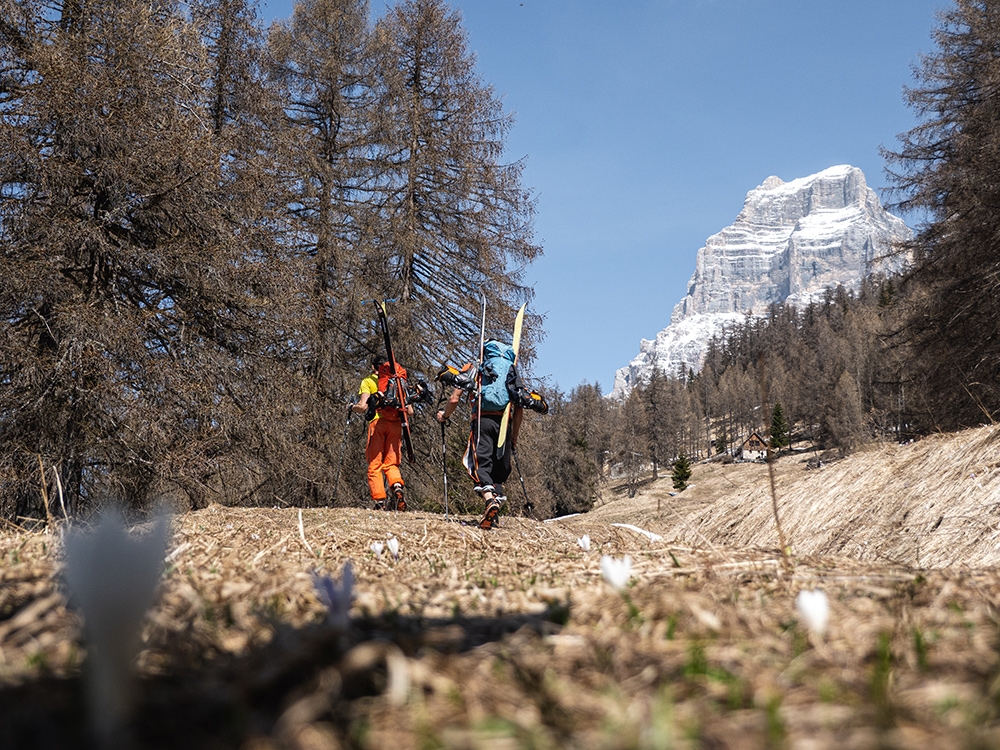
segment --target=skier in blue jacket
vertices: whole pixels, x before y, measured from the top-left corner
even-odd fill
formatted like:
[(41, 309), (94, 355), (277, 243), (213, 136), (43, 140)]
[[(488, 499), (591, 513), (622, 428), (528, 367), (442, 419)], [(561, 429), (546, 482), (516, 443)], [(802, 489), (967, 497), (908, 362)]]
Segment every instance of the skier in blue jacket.
[[(502, 485), (510, 476), (512, 452), (515, 448), (525, 406), (545, 414), (549, 408), (541, 396), (525, 388), (517, 373), (513, 348), (506, 343), (491, 340), (485, 342), (483, 364), (480, 371), (471, 363), (459, 370), (449, 367), (438, 374), (437, 379), (454, 387), (449, 399), (435, 417), (443, 423), (456, 411), (464, 392), (470, 405), (470, 435), (462, 461), (474, 483), (474, 491), (484, 499), (485, 513), (479, 524), (482, 529), (494, 528), (503, 500)], [(500, 440), (504, 414), (509, 408), (510, 412), (505, 441)]]

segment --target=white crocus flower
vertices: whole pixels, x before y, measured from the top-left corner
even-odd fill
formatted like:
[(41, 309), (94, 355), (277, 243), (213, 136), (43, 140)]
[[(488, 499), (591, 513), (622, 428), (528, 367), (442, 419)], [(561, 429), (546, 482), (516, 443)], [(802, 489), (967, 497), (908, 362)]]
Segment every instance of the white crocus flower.
[(588, 534), (584, 534), (581, 538), (578, 539), (578, 545), (585, 551), (590, 551), (590, 538)]
[(146, 535), (130, 535), (120, 514), (108, 514), (88, 533), (72, 529), (65, 536), (65, 577), (70, 603), (82, 614), (87, 651), (88, 700), (92, 711), (91, 719), (104, 747), (121, 743), (135, 693), (131, 686), (133, 663), (141, 645), (141, 629), (147, 612), (154, 603), (157, 586), (163, 571), (170, 525), (168, 516), (160, 516)]
[(381, 555), (384, 549), (384, 544), (380, 541), (374, 541), (370, 546), (371, 550), (372, 550), (378, 559)]
[(796, 598), (796, 606), (800, 616), (810, 631), (820, 636), (825, 634), (829, 618), (829, 604), (826, 594), (821, 590), (808, 591), (802, 590)]
[(627, 555), (620, 560), (606, 555), (601, 557), (600, 564), (602, 575), (605, 581), (617, 591), (622, 591), (628, 583), (631, 573), (631, 558)]
[(398, 538), (394, 537), (388, 538), (387, 545), (389, 550), (393, 557), (398, 560), (399, 554), (399, 543)]
[(314, 572), (312, 576), (313, 585), (318, 597), (326, 608), (328, 621), (335, 626), (345, 630), (349, 624), (349, 612), (353, 598), (354, 575), (349, 559), (342, 568), (341, 579), (339, 583), (328, 576), (322, 576)]

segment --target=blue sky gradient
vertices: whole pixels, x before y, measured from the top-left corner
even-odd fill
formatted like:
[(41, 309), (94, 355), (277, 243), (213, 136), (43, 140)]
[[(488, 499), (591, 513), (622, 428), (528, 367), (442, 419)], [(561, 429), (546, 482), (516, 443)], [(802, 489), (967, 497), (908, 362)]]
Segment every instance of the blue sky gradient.
[[(651, 338), (668, 324), (673, 306), (682, 298), (704, 240), (735, 220), (747, 193), (772, 174), (789, 181), (841, 163), (861, 167), (870, 186), (880, 192), (887, 183), (879, 147), (896, 148), (898, 135), (917, 124), (902, 95), (922, 54), (932, 53), (936, 11), (952, 5), (948, 0), (450, 0), (461, 15), (482, 81), (492, 86), (516, 121), (507, 143), (509, 160), (526, 158), (524, 182), (537, 198), (536, 239), (546, 252), (528, 274), (537, 294), (531, 308), (545, 317), (545, 335), (530, 374), (568, 391), (583, 382), (598, 383), (608, 393), (616, 371), (638, 354), (640, 338)], [(290, 17), (291, 0), (269, 0), (261, 5), (265, 21)], [(381, 16), (388, 3), (374, 0), (372, 12)]]

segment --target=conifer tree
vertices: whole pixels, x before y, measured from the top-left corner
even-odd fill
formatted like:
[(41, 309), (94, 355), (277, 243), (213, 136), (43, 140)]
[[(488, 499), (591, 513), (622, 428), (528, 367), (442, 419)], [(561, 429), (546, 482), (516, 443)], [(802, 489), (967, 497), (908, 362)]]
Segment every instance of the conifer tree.
[(729, 449), (729, 440), (723, 424), (719, 429), (714, 440), (714, 446), (717, 454), (725, 454)]
[[(575, 388), (568, 399), (557, 390), (547, 394), (549, 413), (544, 416), (526, 414), (518, 437), (518, 464), (525, 480), (536, 517), (541, 518), (589, 511), (593, 506), (600, 474), (597, 458), (601, 445), (606, 445), (606, 429), (603, 412), (604, 406), (598, 387), (584, 384)], [(513, 484), (517, 480), (512, 476), (507, 485), (507, 494), (513, 508), (520, 505)]]
[(930, 218), (921, 226), (913, 244), (914, 266), (907, 287), (915, 305), (897, 341), (916, 353), (909, 362), (921, 391), (917, 400), (929, 406), (921, 418), (925, 426), (937, 429), (971, 425), (993, 419), (1000, 406), (1000, 342), (994, 322), (1000, 317), (1000, 185), (996, 178), (996, 166), (1000, 161), (1000, 119), (997, 115), (996, 81), (1000, 78), (1000, 13), (993, 0), (957, 0), (939, 15), (939, 25), (932, 34), (937, 48), (921, 59), (914, 86), (906, 91), (907, 103), (920, 119), (919, 124), (902, 136), (898, 150), (885, 150), (898, 209), (918, 211)]
[(660, 448), (665, 444), (668, 431), (668, 379), (658, 366), (654, 366), (648, 381), (637, 388), (637, 392), (642, 395), (644, 405), (646, 412), (645, 418), (648, 456), (652, 466), (652, 479), (657, 480), (660, 461)]
[(210, 94), (216, 69), (202, 43), (201, 29), (175, 3), (97, 0), (64, 4), (54, 13), (47, 3), (6, 3), (0, 41), (4, 80), (0, 118), (0, 242), (3, 246), (0, 312), (7, 328), (0, 342), (0, 377), (7, 385), (0, 393), (0, 453), (5, 479), (0, 494), (3, 512), (30, 513), (41, 483), (55, 487), (54, 470), (70, 513), (114, 499), (142, 505), (167, 480), (204, 488), (224, 446), (234, 446), (252, 418), (266, 419), (276, 401), (260, 390), (274, 379), (256, 368), (285, 354), (270, 322), (277, 319), (278, 288), (268, 266), (272, 254), (266, 209), (259, 201), (270, 192), (265, 173), (235, 157), (233, 134), (217, 127)]
[(682, 451), (677, 457), (673, 463), (672, 472), (672, 483), (675, 490), (682, 491), (688, 487), (687, 483), (692, 474), (692, 468), (686, 454)]
[(284, 104), (285, 121), (277, 155), (285, 181), (283, 199), (290, 232), (284, 241), (301, 269), (299, 285), (307, 300), (301, 334), (308, 361), (306, 366), (318, 399), (340, 396), (346, 370), (354, 370), (378, 350), (379, 337), (372, 323), (372, 313), (360, 310), (361, 301), (390, 297), (384, 278), (388, 271), (372, 221), (382, 197), (376, 188), (380, 180), (373, 167), (378, 127), (375, 63), (368, 18), (368, 0), (300, 0), (290, 20), (273, 25), (268, 36), (268, 73)]
[[(385, 294), (396, 297), (413, 327), (401, 336), (400, 347), (408, 361), (436, 362), (443, 351), (460, 350), (459, 360), (477, 356), (481, 294), (485, 293), (489, 305), (488, 334), (507, 339), (516, 308), (532, 294), (524, 282), (525, 267), (542, 252), (532, 241), (533, 200), (521, 183), (523, 162), (503, 163), (504, 140), (513, 122), (492, 89), (478, 77), (459, 15), (442, 0), (404, 0), (378, 22), (375, 32), (381, 82), (379, 150), (375, 161), (381, 198), (377, 208), (380, 265), (390, 273)], [(521, 355), (528, 360), (539, 320), (527, 320)]]
[(842, 453), (850, 452), (865, 440), (864, 414), (861, 403), (860, 390), (857, 383), (849, 373), (845, 371), (840, 376), (834, 389), (829, 411), (826, 415), (824, 426), (826, 432)]
[[(378, 256), (373, 221), (379, 199), (373, 167), (377, 127), (375, 64), (367, 0), (300, 0), (288, 20), (273, 24), (268, 33), (266, 69), (271, 83), (283, 103), (282, 120), (273, 140), (273, 155), (284, 187), (278, 198), (283, 208), (282, 240), (295, 280), (300, 316), (288, 327), (299, 348), (300, 393), (293, 399), (302, 418), (299, 449), (306, 455), (306, 490), (316, 503), (349, 502), (353, 499), (347, 491), (333, 498), (335, 491), (364, 483), (364, 468), (352, 449), (344, 467), (330, 449), (329, 435), (342, 429), (344, 404), (354, 392), (372, 354), (382, 353), (381, 338), (374, 321), (374, 307), (362, 307), (363, 301), (385, 298), (384, 267)], [(344, 481), (337, 482), (336, 473), (344, 473)]]
[(783, 410), (780, 402), (776, 402), (773, 408), (770, 429), (770, 439), (772, 447), (778, 449), (790, 446), (790, 435), (788, 426), (785, 419)]
[(646, 436), (648, 432), (648, 418), (640, 389), (634, 389), (619, 406), (613, 439), (617, 449), (615, 457), (618, 467), (625, 475), (627, 479), (629, 497), (634, 497), (637, 492), (642, 471), (648, 461), (646, 451), (648, 444)]

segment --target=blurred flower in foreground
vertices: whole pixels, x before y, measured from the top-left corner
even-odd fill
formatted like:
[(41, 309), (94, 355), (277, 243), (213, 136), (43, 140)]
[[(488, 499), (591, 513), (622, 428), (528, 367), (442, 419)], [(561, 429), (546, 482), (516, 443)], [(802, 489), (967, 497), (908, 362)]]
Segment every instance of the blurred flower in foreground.
[(349, 624), (349, 613), (353, 598), (354, 573), (349, 559), (343, 566), (339, 583), (330, 577), (313, 572), (312, 577), (313, 585), (319, 599), (327, 609), (327, 618), (330, 623), (342, 629), (346, 629)]
[(578, 545), (585, 551), (590, 551), (590, 538), (588, 534), (584, 534), (581, 538), (578, 539)]
[(392, 537), (387, 540), (387, 545), (390, 552), (393, 555), (394, 559), (398, 560), (399, 554), (399, 541), (397, 537)]
[(829, 618), (829, 604), (826, 594), (821, 590), (808, 591), (802, 590), (796, 598), (796, 606), (800, 616), (810, 631), (820, 636), (825, 634)]
[(380, 557), (384, 549), (384, 544), (380, 541), (375, 541), (369, 546), (377, 558), (381, 558)]
[(601, 557), (600, 564), (602, 576), (606, 582), (618, 591), (622, 591), (628, 582), (631, 574), (631, 558), (627, 555), (620, 560), (606, 555)]
[(141, 630), (145, 615), (154, 602), (157, 585), (162, 574), (170, 527), (169, 518), (164, 515), (158, 517), (145, 535), (130, 535), (120, 514), (107, 514), (90, 533), (70, 528), (65, 537), (65, 576), (70, 604), (82, 613), (87, 651), (87, 687), (92, 721), (102, 747), (127, 743), (127, 723), (132, 705), (133, 692), (130, 686), (133, 662), (141, 644)]

